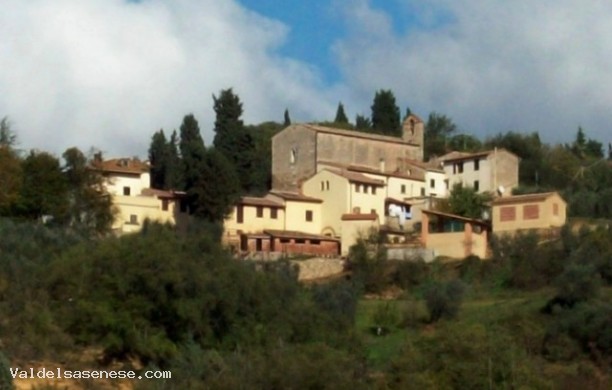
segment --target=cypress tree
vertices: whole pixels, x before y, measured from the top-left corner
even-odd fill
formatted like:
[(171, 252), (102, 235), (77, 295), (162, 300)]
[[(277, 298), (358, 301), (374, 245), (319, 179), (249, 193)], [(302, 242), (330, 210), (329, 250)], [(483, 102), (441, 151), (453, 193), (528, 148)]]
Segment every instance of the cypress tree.
[(180, 128), (180, 139), (179, 146), (182, 164), (182, 171), (184, 180), (183, 187), (186, 191), (194, 186), (199, 179), (201, 166), (205, 155), (206, 150), (200, 132), (199, 125), (193, 114), (186, 115)]
[(184, 188), (183, 177), (181, 170), (181, 161), (178, 149), (179, 139), (176, 130), (174, 130), (166, 145), (166, 154), (165, 185), (164, 189), (179, 189)]
[(370, 119), (366, 117), (360, 114), (356, 115), (355, 126), (356, 130), (367, 132), (371, 131), (371, 124)]
[(163, 129), (153, 134), (148, 154), (151, 166), (150, 185), (152, 188), (161, 189), (165, 189), (166, 187), (167, 152), (167, 141)]
[(190, 189), (189, 194), (190, 198), (193, 199), (193, 211), (197, 217), (204, 219), (211, 222), (222, 222), (225, 217), (231, 212), (232, 207), (239, 197), (240, 189), (240, 183), (233, 166), (222, 153), (213, 148), (209, 148), (206, 152), (201, 169), (201, 174), (195, 186)]
[(340, 102), (337, 109), (336, 116), (334, 120), (335, 123), (342, 124), (348, 124), (349, 122), (347, 116), (346, 116), (343, 104)]
[(285, 109), (284, 116), (284, 126), (286, 127), (290, 125), (291, 125), (291, 120), (290, 118), (288, 109)]
[(238, 96), (234, 94), (231, 88), (226, 90), (222, 90), (218, 98), (213, 95), (215, 114), (216, 112), (214, 146), (216, 150), (223, 154), (235, 168), (237, 173), (243, 190), (248, 192), (252, 185), (251, 172), (254, 149), (254, 144), (250, 133), (246, 130), (242, 120), (240, 119), (243, 112), (242, 105)]
[(372, 113), (371, 122), (372, 120), (372, 126), (375, 132), (382, 134), (394, 136), (401, 136), (400, 110), (396, 103), (395, 96), (391, 90), (381, 90), (376, 92), (373, 103), (371, 107)]

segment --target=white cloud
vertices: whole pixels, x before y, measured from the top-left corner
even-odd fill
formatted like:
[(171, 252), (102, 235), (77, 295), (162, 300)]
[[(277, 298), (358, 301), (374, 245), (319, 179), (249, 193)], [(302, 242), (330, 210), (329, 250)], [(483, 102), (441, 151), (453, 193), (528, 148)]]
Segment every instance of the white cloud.
[(122, 0), (3, 0), (0, 21), (0, 116), (9, 115), (23, 148), (37, 148), (60, 153), (69, 146), (76, 145), (84, 149), (96, 145), (109, 155), (132, 154), (145, 155), (152, 133), (162, 127), (168, 130), (179, 128), (183, 115), (193, 112), (199, 120), (205, 140), (211, 142), (213, 124), (212, 95), (231, 86), (242, 100), (245, 111), (244, 120), (250, 123), (273, 119), (281, 120), (284, 109), (288, 106), (294, 119), (312, 119), (333, 108), (338, 97), (325, 91), (315, 70), (306, 64), (277, 55), (275, 51), (286, 39), (288, 27), (244, 9), (234, 1), (192, 0), (146, 0), (135, 4)]
[(605, 142), (612, 141), (612, 131), (609, 124), (609, 109), (612, 105), (612, 72), (612, 3), (601, 1), (515, 1), (441, 0), (425, 3), (405, 0), (405, 12), (413, 12), (422, 28), (410, 28), (401, 37), (382, 23), (377, 35), (368, 34), (374, 24), (384, 22), (384, 16), (367, 1), (354, 1), (355, 7), (346, 7), (347, 17), (355, 29), (363, 22), (363, 29), (336, 43), (335, 50), (340, 59), (346, 82), (352, 89), (361, 91), (361, 99), (357, 104), (366, 105), (375, 89), (392, 88), (400, 102), (425, 116), (432, 110), (449, 115), (465, 130), (482, 136), (510, 130), (539, 131), (548, 141), (568, 141), (574, 136), (578, 126), (582, 125), (590, 136)]

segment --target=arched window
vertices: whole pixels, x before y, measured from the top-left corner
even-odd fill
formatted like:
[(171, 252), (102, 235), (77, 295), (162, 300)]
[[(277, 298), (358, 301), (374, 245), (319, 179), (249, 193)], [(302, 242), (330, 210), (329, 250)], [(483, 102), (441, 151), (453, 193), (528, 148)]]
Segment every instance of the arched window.
[(294, 165), (297, 159), (297, 152), (296, 148), (292, 148), (290, 152), (290, 163)]

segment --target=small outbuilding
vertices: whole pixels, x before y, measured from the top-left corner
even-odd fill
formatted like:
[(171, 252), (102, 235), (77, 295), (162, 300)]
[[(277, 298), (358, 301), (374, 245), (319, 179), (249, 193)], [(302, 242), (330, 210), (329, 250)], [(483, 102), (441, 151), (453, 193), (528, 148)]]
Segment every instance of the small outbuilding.
[(513, 233), (517, 231), (533, 229), (543, 231), (548, 231), (560, 228), (566, 223), (566, 214), (567, 204), (558, 192), (549, 192), (547, 193), (530, 194), (502, 197), (495, 199), (492, 203), (492, 225), (494, 234), (501, 233)]

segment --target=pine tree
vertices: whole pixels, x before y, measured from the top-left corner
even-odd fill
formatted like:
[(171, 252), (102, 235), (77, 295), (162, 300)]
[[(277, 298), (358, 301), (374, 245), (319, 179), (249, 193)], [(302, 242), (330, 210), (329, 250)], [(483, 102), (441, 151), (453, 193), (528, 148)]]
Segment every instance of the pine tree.
[(348, 124), (349, 122), (347, 116), (346, 116), (343, 104), (339, 102), (334, 122), (338, 124)]
[(205, 155), (206, 150), (200, 132), (199, 125), (193, 114), (186, 115), (180, 128), (180, 138), (179, 147), (181, 156), (183, 179), (184, 177), (183, 189), (188, 190), (194, 186), (199, 179), (201, 166)]
[(355, 125), (355, 129), (359, 131), (362, 131), (367, 132), (371, 131), (371, 124), (370, 119), (366, 117), (360, 114), (356, 115)]
[(216, 112), (214, 146), (216, 150), (223, 154), (235, 168), (243, 190), (248, 192), (253, 183), (250, 174), (252, 166), (254, 149), (253, 140), (249, 133), (245, 128), (242, 120), (240, 119), (243, 112), (242, 105), (238, 96), (234, 94), (231, 88), (226, 90), (222, 90), (218, 98), (213, 95), (215, 114)]
[(286, 127), (290, 125), (291, 125), (291, 120), (290, 118), (288, 109), (286, 109), (284, 113), (284, 126)]
[(401, 137), (400, 109), (396, 104), (395, 96), (391, 90), (381, 90), (376, 92), (373, 103), (371, 107), (372, 113), (371, 119), (373, 128), (375, 132), (382, 134)]

